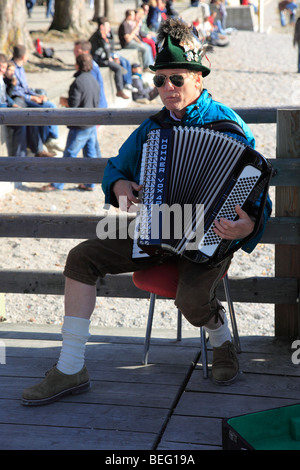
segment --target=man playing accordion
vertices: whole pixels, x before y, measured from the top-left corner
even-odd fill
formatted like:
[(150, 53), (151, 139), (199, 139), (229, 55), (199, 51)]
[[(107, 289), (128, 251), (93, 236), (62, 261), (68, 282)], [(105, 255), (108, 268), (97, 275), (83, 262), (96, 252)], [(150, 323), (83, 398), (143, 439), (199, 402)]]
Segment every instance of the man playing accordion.
[[(160, 27), (157, 37), (157, 52), (155, 63), (151, 68), (155, 73), (154, 81), (164, 106), (161, 112), (155, 116), (147, 119), (137, 128), (121, 147), (117, 156), (110, 159), (104, 173), (103, 186), (106, 202), (126, 211), (139, 202), (138, 197), (142, 149), (150, 130), (175, 125), (201, 127), (216, 121), (235, 123), (242, 132), (229, 131), (234, 138), (254, 148), (255, 142), (250, 129), (235, 112), (222, 104), (214, 101), (203, 85), (203, 78), (211, 71), (204, 63), (207, 51), (191, 29), (179, 19), (167, 19)], [(155, 255), (144, 258), (132, 258), (133, 237), (122, 239), (115, 236), (84, 241), (69, 252), (64, 272), (66, 278), (65, 293), (65, 317), (62, 329), (63, 343), (58, 362), (41, 383), (25, 390), (23, 396), (23, 405), (38, 405), (50, 403), (71, 392), (83, 392), (89, 388), (89, 377), (84, 361), (85, 344), (88, 339), (90, 319), (95, 305), (97, 279), (106, 275), (137, 271), (163, 263), (165, 259), (163, 255)], [(173, 255), (179, 271), (179, 280), (175, 303), (190, 323), (198, 327), (204, 326), (209, 335), (213, 351), (212, 378), (218, 384), (232, 383), (238, 375), (238, 362), (224, 310), (215, 293), (218, 282), (230, 267), (231, 255), (215, 266), (195, 263), (185, 258)], [(238, 240), (249, 237), (242, 249), (249, 253), (253, 250), (260, 239), (271, 212), (271, 202), (268, 198), (263, 210), (263, 217), (259, 229), (253, 237), (256, 213), (247, 213), (237, 206), (236, 211), (238, 219), (234, 221), (223, 219), (215, 222), (214, 232), (224, 240)], [(258, 198), (257, 208), (263, 203)]]

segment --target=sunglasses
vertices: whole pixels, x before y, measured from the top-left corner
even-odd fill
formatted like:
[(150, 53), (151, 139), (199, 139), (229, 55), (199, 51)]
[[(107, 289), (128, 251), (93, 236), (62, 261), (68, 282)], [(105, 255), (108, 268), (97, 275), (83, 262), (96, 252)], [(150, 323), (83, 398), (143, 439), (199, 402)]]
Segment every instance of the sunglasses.
[(154, 85), (158, 88), (164, 85), (166, 81), (167, 77), (173, 85), (177, 87), (182, 87), (184, 84), (185, 77), (181, 75), (173, 74), (175, 75), (171, 75), (168, 77), (164, 75), (154, 75), (153, 80)]

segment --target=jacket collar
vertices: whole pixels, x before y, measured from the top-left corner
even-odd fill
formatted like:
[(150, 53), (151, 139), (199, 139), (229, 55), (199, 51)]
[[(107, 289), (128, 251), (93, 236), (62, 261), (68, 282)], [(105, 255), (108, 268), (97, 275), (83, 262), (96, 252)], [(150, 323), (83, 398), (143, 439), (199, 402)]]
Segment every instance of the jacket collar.
[(197, 123), (198, 126), (205, 123), (204, 117), (208, 110), (211, 105), (212, 100), (211, 96), (205, 88), (203, 90), (196, 103), (194, 103), (186, 108), (186, 112), (182, 119), (182, 124), (190, 126), (194, 123)]

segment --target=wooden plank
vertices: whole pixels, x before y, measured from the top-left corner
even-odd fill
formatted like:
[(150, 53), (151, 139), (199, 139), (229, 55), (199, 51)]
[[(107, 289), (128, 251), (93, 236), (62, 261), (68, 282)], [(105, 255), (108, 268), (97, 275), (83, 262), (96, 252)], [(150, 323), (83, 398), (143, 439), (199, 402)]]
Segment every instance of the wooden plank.
[(28, 408), (21, 406), (19, 400), (11, 400), (7, 399), (1, 400), (3, 407), (1, 407), (1, 423), (31, 425), (41, 426), (47, 422), (47, 426), (54, 426), (71, 428), (96, 429), (137, 432), (157, 433), (163, 424), (169, 410), (161, 408), (148, 408), (136, 406), (109, 405), (93, 404), (88, 402), (88, 393), (82, 396), (84, 402), (78, 403), (72, 401), (72, 396), (67, 397), (53, 404), (49, 407), (38, 407)]
[[(81, 239), (96, 238), (97, 223), (105, 218), (108, 224), (112, 226), (117, 220), (114, 215), (100, 215), (96, 216), (82, 215), (63, 215), (41, 214), (2, 214), (0, 217), (0, 237), (29, 238), (60, 238)], [(300, 244), (300, 218), (271, 217), (266, 225), (266, 229), (260, 243), (277, 244)], [(135, 216), (127, 215), (128, 220), (133, 220)]]
[[(203, 378), (199, 365), (193, 372), (184, 391), (182, 385), (186, 379), (186, 372), (190, 370), (189, 364), (177, 366), (181, 381), (168, 383), (168, 378), (163, 379), (163, 371), (170, 367), (169, 372), (176, 370), (178, 357), (170, 355), (170, 365), (137, 366), (128, 348), (130, 338), (118, 337), (119, 329), (114, 330), (116, 334), (109, 344), (107, 335), (102, 335), (103, 329), (93, 327), (93, 338), (99, 342), (89, 345), (96, 350), (86, 361), (96, 388), (92, 392), (74, 397), (68, 397), (48, 407), (27, 408), (20, 405), (18, 392), (32, 380), (38, 379), (44, 370), (44, 362), (53, 363), (51, 358), (42, 359), (43, 351), (58, 344), (58, 325), (13, 325), (3, 324), (4, 341), (9, 341), (7, 373), (1, 371), (1, 398), (0, 429), (1, 449), (55, 449), (154, 450), (188, 450), (221, 449), (222, 442), (221, 425), (222, 418), (291, 404), (299, 402), (298, 377), (294, 376), (289, 364), (285, 364), (290, 355), (287, 341), (275, 341), (270, 338), (245, 337), (243, 343), (249, 352), (243, 352), (239, 357), (244, 375), (231, 387), (218, 387)], [(161, 356), (165, 354), (165, 348), (160, 347), (156, 359), (161, 361)], [(177, 350), (177, 344), (167, 342), (172, 353)], [(173, 400), (176, 390), (175, 383), (178, 383), (179, 400)], [(188, 342), (190, 353), (194, 356), (194, 346)], [(157, 370), (160, 376), (156, 387)], [(132, 346), (132, 352), (136, 347), (136, 341)], [(21, 374), (22, 365), (27, 366)], [(99, 348), (103, 348), (102, 357)], [(102, 377), (104, 369), (106, 376)], [(111, 380), (108, 374), (111, 370)], [(180, 346), (178, 351), (182, 354)]]
[[(187, 393), (183, 395), (183, 399), (190, 402), (193, 406), (194, 414), (191, 409), (191, 416), (185, 416), (185, 410), (178, 407), (178, 416), (175, 412), (169, 421), (160, 444), (171, 441), (176, 442), (184, 442), (189, 444), (206, 446), (206, 449), (214, 445), (222, 446), (222, 435), (221, 430), (222, 418), (227, 418), (253, 412), (260, 411), (287, 405), (298, 403), (292, 400), (272, 399), (267, 398), (263, 400), (255, 397), (246, 397), (232, 396), (228, 397), (220, 393), (216, 395), (192, 394)], [(204, 409), (207, 404), (207, 410)]]
[(179, 415), (195, 417), (208, 416), (218, 418), (228, 417), (255, 412), (288, 405), (299, 403), (299, 398), (295, 399), (276, 397), (230, 394), (230, 388), (228, 387), (227, 393), (223, 392), (222, 395), (222, 399), (220, 399), (220, 393), (190, 392), (183, 394), (174, 414)]
[[(112, 345), (108, 343), (101, 344), (88, 342), (86, 348), (86, 360), (89, 361), (113, 361), (115, 357), (120, 357), (119, 362), (125, 366), (128, 362), (133, 363), (139, 366), (141, 365), (143, 349), (143, 344), (120, 344), (116, 343)], [(149, 363), (162, 364), (168, 364), (173, 361), (178, 365), (185, 365), (193, 362), (199, 351), (200, 343), (197, 347), (191, 348), (186, 348), (184, 342), (176, 342), (174, 338), (173, 340), (164, 340), (164, 343), (160, 345), (154, 344), (151, 345), (151, 351)], [(24, 354), (29, 358), (32, 353), (32, 348), (39, 348), (40, 357), (46, 359), (51, 358), (53, 364), (59, 355), (61, 346), (61, 342), (53, 342), (49, 341), (45, 342), (41, 340), (37, 343), (30, 340), (13, 340), (5, 339), (6, 351), (7, 356), (13, 355), (18, 358)]]
[[(82, 125), (83, 121), (85, 125), (139, 125), (144, 120), (155, 114), (162, 108), (154, 107), (146, 110), (141, 109), (139, 110), (133, 108), (109, 109), (82, 109), (78, 108), (58, 109), (36, 109), (31, 108), (21, 109), (7, 109), (1, 108), (0, 113), (0, 123), (3, 125), (29, 125), (47, 125), (51, 124), (69, 126)], [(276, 108), (273, 109), (272, 118), (276, 117)]]
[(155, 435), (145, 432), (118, 431), (102, 429), (89, 429), (51, 426), (43, 425), (36, 426), (15, 424), (0, 424), (0, 435), (1, 449), (10, 450), (101, 450), (105, 451), (112, 450), (122, 451), (129, 450), (151, 450), (155, 440)]
[[(2, 322), (0, 330), (0, 338), (42, 340), (61, 341), (61, 324), (47, 324), (46, 330), (43, 324), (33, 323), (23, 323), (25, 324)], [(99, 328), (92, 325), (90, 328), (90, 341), (95, 342), (102, 343), (139, 344), (144, 342), (145, 329), (133, 327), (124, 327), (116, 329), (112, 327)], [(175, 330), (167, 328), (157, 330), (154, 326), (153, 331), (153, 337), (152, 341), (159, 345), (165, 340), (174, 340), (176, 335)], [(185, 335), (184, 339), (186, 347), (193, 347), (198, 346), (199, 340), (199, 328), (195, 328), (182, 331)]]
[(294, 217), (271, 217), (267, 223), (265, 231), (261, 240), (261, 243), (274, 244), (283, 244), (296, 245), (300, 243), (300, 218)]
[[(221, 444), (221, 435), (220, 420), (224, 418), (299, 403), (299, 366), (291, 364), (291, 350), (288, 346), (288, 341), (275, 341), (270, 338), (250, 337), (244, 337), (245, 341), (242, 345), (243, 351), (239, 356), (241, 374), (236, 382), (229, 387), (220, 387), (215, 385), (209, 380), (203, 379), (202, 371), (200, 366), (194, 370), (187, 385), (185, 392), (181, 397), (162, 437), (161, 443), (172, 441), (177, 443), (181, 437), (181, 430), (185, 431), (184, 435), (185, 442), (190, 442), (196, 445), (205, 445)], [(212, 441), (208, 440), (211, 434), (215, 437)], [(201, 426), (197, 425), (203, 421), (203, 428), (199, 430)], [(205, 426), (209, 429), (209, 433), (205, 433)], [(246, 348), (252, 352), (244, 352)]]
[[(239, 358), (240, 367), (243, 372), (239, 376), (238, 380), (226, 390), (226, 394), (237, 395), (241, 395), (262, 397), (285, 398), (299, 400), (300, 389), (299, 384), (299, 373), (295, 370), (297, 376), (291, 376), (287, 377), (282, 375), (284, 368), (282, 362), (280, 367), (276, 368), (278, 375), (268, 373), (268, 370), (258, 367), (255, 373), (247, 372), (247, 367), (244, 366), (246, 360), (249, 360), (249, 355), (242, 354)], [(218, 393), (219, 389), (211, 380), (202, 380), (202, 369), (200, 367), (194, 371), (185, 391), (212, 393)], [(255, 355), (252, 360), (259, 362), (259, 356)], [(275, 365), (276, 359), (275, 355), (271, 362)], [(292, 372), (289, 369), (288, 373)]]
[[(89, 109), (35, 109), (31, 108), (21, 109), (9, 109), (1, 108), (0, 113), (0, 121), (2, 125), (28, 125), (29, 121), (31, 125), (47, 125), (51, 124), (72, 126), (81, 125), (83, 121), (86, 125), (118, 125), (139, 124), (153, 114), (155, 114), (162, 108), (154, 107), (146, 110), (141, 109), (137, 110), (133, 109), (105, 109), (101, 110)], [(276, 123), (276, 111), (283, 107), (275, 106), (273, 107), (257, 108), (235, 108), (235, 110), (247, 123)]]
[[(197, 415), (197, 417), (175, 416), (173, 415), (170, 420), (164, 433), (159, 445), (164, 447), (167, 442), (178, 442), (178, 448), (181, 448), (181, 444), (196, 445), (203, 445), (205, 449), (209, 449), (212, 446), (219, 446), (221, 449), (222, 442), (221, 427), (222, 419), (214, 418), (207, 418), (208, 412), (202, 416)], [(195, 408), (198, 404), (197, 400), (194, 404)], [(218, 400), (222, 401), (221, 396)], [(209, 397), (204, 397), (202, 398), (206, 399)]]
[(166, 429), (161, 440), (162, 445), (165, 441), (182, 442), (203, 445), (222, 445), (221, 423), (223, 418), (227, 418), (240, 415), (298, 403), (298, 400), (263, 397), (243, 396), (227, 394), (221, 391), (219, 386), (219, 392), (215, 394), (211, 393), (199, 393), (187, 392), (182, 395), (181, 399), (169, 421)]
[(98, 183), (102, 181), (105, 167), (107, 163), (107, 158), (96, 159), (74, 158), (54, 158), (32, 157), (21, 158), (15, 157), (0, 157), (0, 181), (46, 182)]
[[(230, 285), (232, 300), (238, 302), (265, 303), (287, 303), (296, 304), (298, 295), (298, 284), (296, 278), (279, 278), (252, 277), (248, 278), (230, 278)], [(11, 293), (34, 294), (64, 295), (64, 276), (59, 272), (32, 271), (20, 270), (16, 271), (4, 270), (0, 270), (0, 283), (2, 292)], [(107, 275), (104, 279), (100, 279), (97, 285), (97, 295), (107, 297), (136, 298), (149, 298), (149, 293), (140, 290), (133, 284), (131, 274), (121, 274), (119, 275)], [(220, 300), (225, 300), (223, 287), (220, 283), (217, 293)]]
[[(277, 119), (278, 123), (277, 130), (277, 154), (278, 158), (288, 158), (292, 160), (300, 162), (300, 111), (279, 110)], [(294, 246), (286, 244), (287, 245), (275, 245), (275, 276), (292, 276), (298, 279), (298, 283), (300, 283), (300, 244)], [(294, 337), (299, 336), (300, 332), (299, 305), (287, 305), (275, 306), (275, 334), (279, 336)], [(300, 189), (291, 183), (289, 188), (276, 188), (276, 216), (295, 217), (300, 217)]]
[[(107, 380), (107, 381), (101, 379), (96, 380), (89, 370), (92, 386), (85, 400), (92, 404), (113, 405), (133, 406), (157, 408), (168, 408), (177, 394), (178, 389), (178, 385), (158, 384), (131, 382), (124, 381), (120, 387), (120, 380), (115, 382)], [(14, 399), (19, 400), (22, 395), (24, 389), (39, 381), (33, 378), (6, 377), (2, 384), (0, 393), (1, 399)], [(72, 398), (72, 402), (79, 403), (84, 398), (76, 395)]]
[[(69, 396), (47, 407), (21, 407), (20, 400), (23, 388), (39, 381), (44, 374), (46, 363), (53, 364), (53, 357), (57, 352), (59, 342), (57, 337), (58, 327), (48, 329), (48, 325), (41, 326), (31, 325), (24, 326), (16, 325), (16, 331), (12, 331), (13, 325), (4, 325), (5, 341), (8, 356), (6, 368), (1, 378), (2, 387), (0, 391), (2, 406), (0, 416), (0, 430), (1, 448), (12, 449), (111, 449), (115, 450), (130, 449), (152, 450), (167, 419), (192, 363), (195, 363), (195, 351), (200, 348), (182, 346), (184, 342), (177, 348), (176, 342), (164, 341), (165, 346), (153, 346), (157, 350), (156, 361), (161, 362), (168, 361), (168, 365), (163, 366), (158, 364), (142, 366), (137, 363), (135, 355), (140, 355), (141, 344), (129, 344), (130, 338), (119, 338), (119, 344), (115, 343), (116, 337), (110, 338), (111, 342), (102, 340), (109, 337), (100, 335), (102, 329), (95, 327), (91, 329), (96, 333), (91, 337), (100, 342), (88, 342), (86, 350), (86, 361), (93, 387), (89, 393), (76, 396)], [(27, 363), (26, 368), (19, 374), (20, 367)], [(105, 370), (105, 379), (101, 374)], [(175, 376), (173, 381), (171, 370)], [(13, 433), (17, 427), (19, 432)], [(8, 437), (10, 430), (13, 434)]]
[(97, 232), (96, 234), (97, 224), (104, 218), (109, 226), (118, 226), (119, 219), (126, 220), (134, 220), (134, 215), (130, 214), (100, 215), (95, 216), (83, 215), (62, 215), (40, 214), (21, 214), (1, 214), (0, 219), (0, 237), (35, 238), (65, 238), (78, 239), (97, 238)]
[[(144, 109), (117, 109), (113, 108), (103, 109), (61, 109), (37, 109), (29, 108), (23, 109), (1, 108), (0, 113), (0, 123), (3, 125), (40, 125), (47, 125), (52, 124), (70, 126), (82, 125), (82, 121), (87, 125), (139, 125), (150, 116), (157, 113), (162, 108), (158, 107)], [(247, 124), (276, 123), (276, 114), (278, 110), (287, 108), (282, 106), (275, 106), (273, 107), (255, 107), (249, 108), (239, 107), (234, 109)], [(296, 106), (291, 106), (290, 109), (300, 109)]]
[(281, 158), (277, 157), (276, 159), (271, 159), (269, 160), (273, 167), (275, 171), (275, 173), (271, 180), (271, 186), (281, 187), (298, 186), (299, 188), (300, 180), (300, 164), (299, 160), (290, 158), (288, 154), (284, 156), (288, 158)]
[[(74, 159), (68, 158), (57, 158), (25, 157), (27, 158), (13, 157), (0, 157), (0, 181), (46, 182), (91, 183), (99, 183), (102, 181), (104, 170), (108, 160), (107, 158), (95, 159), (90, 159), (78, 158)], [(299, 181), (300, 165), (298, 160), (288, 158), (286, 159), (270, 159), (270, 162), (276, 171), (276, 173), (271, 181), (271, 185), (282, 186), (299, 186)]]
[[(91, 360), (87, 360), (87, 365), (92, 381), (109, 381), (115, 384), (124, 383), (128, 384), (135, 383), (143, 384), (145, 388), (150, 384), (157, 384), (158, 387), (167, 385), (180, 387), (185, 376), (188, 362), (180, 364), (175, 363), (175, 361), (166, 363), (150, 363), (150, 367), (141, 364), (142, 353), (142, 345), (140, 350), (136, 349), (136, 353), (134, 358), (132, 357), (129, 365), (118, 359), (120, 348), (114, 348), (115, 356), (110, 362), (103, 360), (95, 361)], [(53, 366), (53, 358), (45, 357), (37, 357), (32, 354), (26, 358), (19, 355), (16, 357), (8, 356), (5, 366), (0, 368), (0, 372), (1, 382), (4, 389), (9, 378), (26, 378), (31, 381), (30, 384), (43, 379), (45, 372)], [(166, 354), (166, 348), (160, 348), (160, 355)], [(12, 398), (20, 398), (14, 391)], [(151, 344), (150, 355), (153, 360)], [(186, 360), (189, 361), (192, 355)], [(27, 348), (26, 353), (29, 353)]]

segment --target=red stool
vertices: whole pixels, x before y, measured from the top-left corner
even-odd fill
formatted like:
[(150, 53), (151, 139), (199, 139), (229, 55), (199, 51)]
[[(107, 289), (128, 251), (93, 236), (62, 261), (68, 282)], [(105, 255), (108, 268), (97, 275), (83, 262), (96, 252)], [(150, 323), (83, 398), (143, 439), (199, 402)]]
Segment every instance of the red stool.
[[(133, 272), (133, 282), (137, 287), (150, 293), (150, 303), (144, 347), (143, 364), (147, 365), (149, 351), (155, 303), (156, 295), (167, 298), (175, 299), (178, 281), (178, 271), (176, 263), (166, 263), (140, 271)], [(227, 273), (222, 277), (227, 302), (231, 320), (234, 341), (237, 352), (241, 352), (239, 337), (233, 305), (231, 298)], [(207, 341), (204, 327), (200, 327), (201, 345), (201, 350), (204, 378), (208, 378), (207, 351), (206, 343)], [(180, 310), (178, 310), (177, 323), (177, 341), (181, 341), (182, 319), (182, 315)]]

